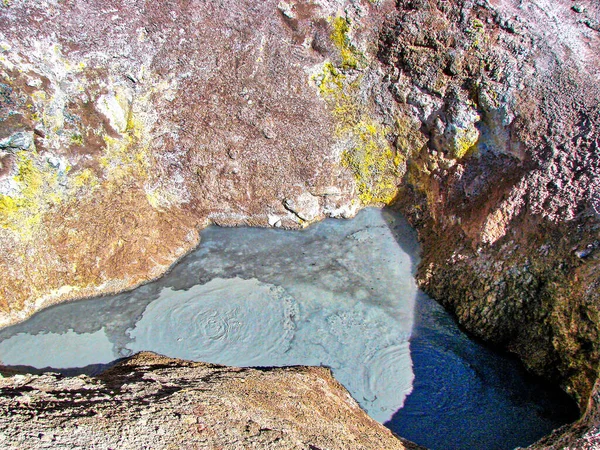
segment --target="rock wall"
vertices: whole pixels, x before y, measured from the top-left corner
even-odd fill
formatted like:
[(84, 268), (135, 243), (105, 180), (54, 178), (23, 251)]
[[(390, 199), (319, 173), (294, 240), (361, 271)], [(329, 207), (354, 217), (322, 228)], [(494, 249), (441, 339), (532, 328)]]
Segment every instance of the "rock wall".
[(377, 37), (385, 13), (393, 8), (392, 2), (329, 0), (291, 2), (238, 0), (161, 2), (160, 7), (144, 1), (42, 1), (9, 0), (0, 5), (0, 207), (0, 326), (22, 320), (41, 308), (55, 302), (127, 289), (163, 274), (170, 265), (198, 243), (198, 229), (210, 224), (302, 227), (326, 216), (349, 217), (364, 205), (389, 203), (397, 193), (399, 158), (389, 139), (394, 122), (387, 123), (372, 97), (373, 88), (382, 90), (375, 60)]
[(427, 142), (413, 151), (401, 203), (420, 229), (425, 246), (419, 277), (422, 287), (454, 311), (462, 324), (475, 334), (518, 353), (532, 370), (562, 380), (567, 390), (586, 402), (596, 377), (598, 358), (598, 264), (600, 203), (599, 92), (600, 60), (600, 34), (592, 25), (600, 14), (597, 4), (582, 5), (579, 12), (568, 2), (538, 2), (516, 8), (509, 2), (470, 2), (404, 1), (383, 35), (380, 56), (389, 66), (390, 88), (402, 106), (421, 121), (420, 133)]
[(600, 148), (600, 8), (596, 1), (508, 0), (401, 0), (233, 1), (172, 0), (159, 7), (137, 0), (83, 2), (9, 0), (0, 7), (0, 267), (0, 325), (13, 324), (50, 303), (129, 288), (158, 276), (198, 242), (198, 229), (208, 224), (301, 227), (327, 216), (348, 218), (364, 205), (397, 203), (418, 229), (425, 249), (418, 277), (422, 287), (449, 308), (470, 332), (518, 354), (531, 370), (562, 384), (586, 412), (580, 426), (595, 426), (594, 388), (599, 362)]
[(592, 436), (598, 431), (595, 402), (587, 405), (598, 375), (600, 310), (600, 105), (600, 32), (600, 9), (596, 2), (504, 1), (475, 2), (408, 0), (398, 2), (398, 10), (382, 34), (379, 57), (387, 66), (389, 88), (408, 117), (419, 120), (419, 134), (409, 133), (399, 142), (414, 141), (399, 203), (419, 230), (425, 248), (418, 276), (421, 287), (455, 313), (460, 323), (471, 333), (519, 355), (529, 369), (559, 383), (578, 400), (585, 417), (563, 444), (583, 430)]
[(4, 449), (137, 448), (239, 449), (252, 448), (295, 449), (420, 449), (413, 444), (399, 439), (390, 431), (369, 417), (333, 377), (329, 369), (304, 367), (265, 369), (238, 369), (166, 358), (150, 353), (142, 353), (120, 363), (96, 378), (81, 376), (68, 378), (57, 374), (31, 375), (18, 375), (0, 380), (0, 441)]

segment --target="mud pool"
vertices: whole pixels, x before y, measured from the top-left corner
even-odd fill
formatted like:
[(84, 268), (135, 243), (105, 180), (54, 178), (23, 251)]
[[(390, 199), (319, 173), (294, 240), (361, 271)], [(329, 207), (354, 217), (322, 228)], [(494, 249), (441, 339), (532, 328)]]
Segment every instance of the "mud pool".
[(369, 414), (400, 435), (433, 449), (506, 449), (529, 444), (553, 429), (577, 417), (574, 405), (559, 392), (527, 377), (515, 361), (493, 352), (466, 337), (439, 305), (417, 290), (413, 276), (418, 260), (418, 247), (414, 233), (398, 214), (369, 208), (350, 221), (327, 220), (300, 232), (265, 229), (231, 229), (212, 227), (202, 231), (202, 245), (176, 265), (166, 277), (127, 293), (60, 305), (45, 310), (24, 323), (0, 331), (0, 359), (5, 365), (60, 369), (85, 368), (89, 373), (116, 359), (145, 349), (173, 357), (240, 366), (327, 365)]

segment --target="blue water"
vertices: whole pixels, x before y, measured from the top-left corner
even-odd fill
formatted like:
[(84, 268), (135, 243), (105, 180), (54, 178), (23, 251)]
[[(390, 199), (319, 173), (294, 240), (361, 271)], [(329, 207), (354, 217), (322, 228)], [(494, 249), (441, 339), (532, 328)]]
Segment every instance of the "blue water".
[(576, 405), (566, 394), (525, 373), (520, 363), (468, 338), (459, 328), (453, 319), (441, 306), (420, 291), (416, 303), (415, 324), (410, 344), (415, 380), (412, 393), (408, 396), (403, 407), (385, 424), (397, 434), (434, 450), (464, 450), (475, 449), (500, 450), (529, 445), (554, 428), (576, 420), (578, 413)]
[(127, 293), (55, 306), (43, 311), (23, 323), (0, 331), (0, 359), (4, 364), (67, 370), (88, 366), (87, 371), (138, 351), (149, 350), (175, 357), (239, 366), (326, 365), (370, 415), (398, 434), (434, 450), (471, 449), (507, 449), (530, 444), (554, 428), (577, 418), (574, 404), (562, 393), (526, 376), (518, 363), (467, 338), (443, 309), (417, 289), (414, 279), (419, 250), (414, 232), (399, 214), (368, 208), (351, 221), (327, 220), (302, 231), (245, 228), (233, 229), (210, 227), (202, 232), (202, 244), (161, 279)]

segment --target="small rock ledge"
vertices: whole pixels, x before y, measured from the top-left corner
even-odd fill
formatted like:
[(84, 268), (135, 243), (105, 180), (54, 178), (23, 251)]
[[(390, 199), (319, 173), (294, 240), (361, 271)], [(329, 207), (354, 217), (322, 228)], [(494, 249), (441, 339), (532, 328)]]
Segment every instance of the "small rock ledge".
[(52, 372), (40, 375), (18, 374), (0, 379), (0, 445), (6, 449), (142, 448), (235, 449), (259, 448), (284, 449), (414, 449), (421, 448), (398, 438), (390, 431), (369, 417), (333, 377), (329, 369), (321, 367), (262, 368), (258, 369), (236, 368), (179, 360), (144, 352), (124, 360), (97, 377), (80, 376), (68, 378)]

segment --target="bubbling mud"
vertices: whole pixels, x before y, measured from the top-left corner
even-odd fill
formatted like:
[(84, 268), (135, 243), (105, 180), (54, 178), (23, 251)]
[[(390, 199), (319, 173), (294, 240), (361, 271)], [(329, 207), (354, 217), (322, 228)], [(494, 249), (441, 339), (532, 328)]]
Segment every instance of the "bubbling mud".
[(325, 365), (331, 368), (335, 376), (370, 415), (399, 434), (434, 449), (491, 448), (503, 449), (530, 443), (566, 421), (557, 395), (526, 379), (514, 361), (494, 353), (467, 338), (440, 306), (418, 291), (414, 277), (419, 252), (415, 234), (401, 216), (388, 210), (366, 209), (351, 221), (327, 220), (302, 231), (245, 228), (231, 229), (211, 227), (202, 232), (202, 244), (160, 279), (127, 293), (54, 306), (36, 315), (28, 321), (0, 331), (0, 359), (5, 365), (68, 368), (104, 363), (145, 349), (173, 357), (237, 366)]

